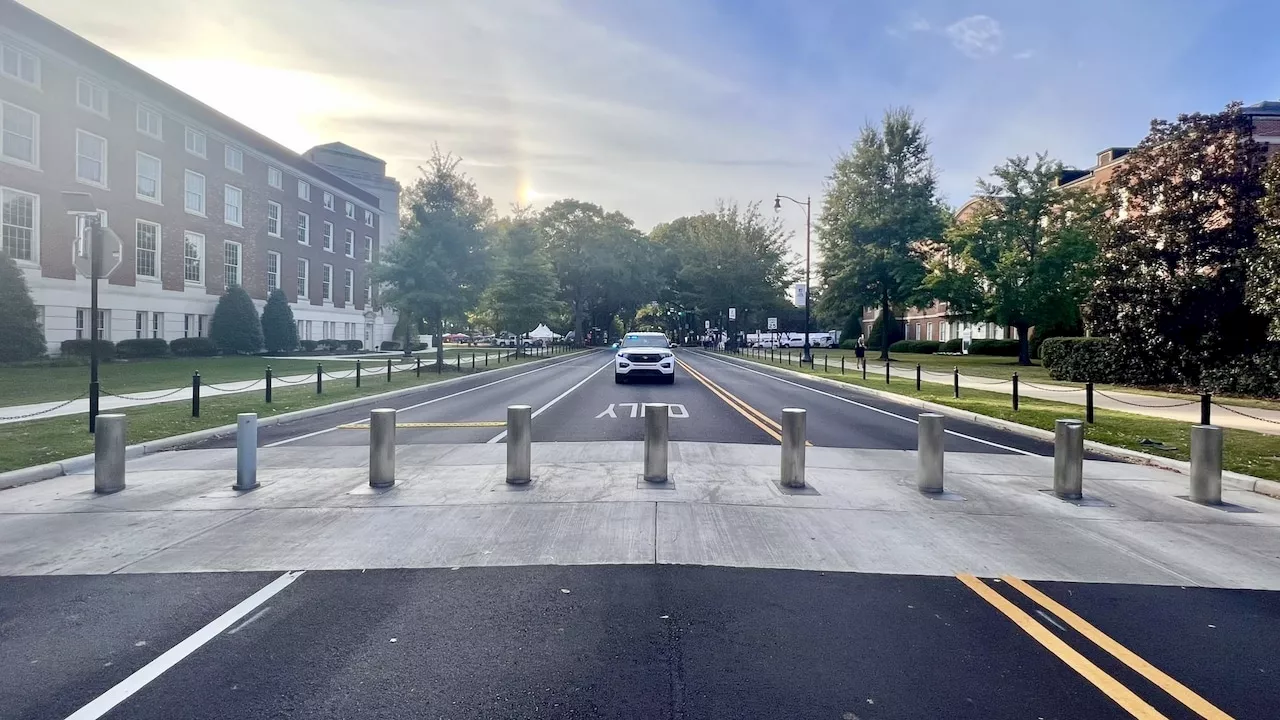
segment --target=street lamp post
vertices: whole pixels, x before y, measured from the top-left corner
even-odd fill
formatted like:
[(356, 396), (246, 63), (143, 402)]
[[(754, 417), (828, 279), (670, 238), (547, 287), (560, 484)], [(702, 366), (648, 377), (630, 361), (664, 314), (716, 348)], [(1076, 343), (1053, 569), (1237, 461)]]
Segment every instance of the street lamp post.
[(806, 212), (806, 241), (805, 264), (805, 300), (804, 304), (805, 316), (804, 339), (801, 364), (808, 363), (812, 366), (813, 362), (810, 340), (810, 296), (811, 222), (811, 197), (807, 196), (804, 202), (791, 197), (778, 194), (775, 198), (774, 212), (781, 211), (781, 200), (785, 199), (804, 207)]

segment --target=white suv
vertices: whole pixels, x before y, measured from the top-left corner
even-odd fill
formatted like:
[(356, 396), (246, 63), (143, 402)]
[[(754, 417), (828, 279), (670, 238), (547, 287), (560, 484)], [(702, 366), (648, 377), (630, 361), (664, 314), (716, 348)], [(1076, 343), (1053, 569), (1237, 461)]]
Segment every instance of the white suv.
[(668, 384), (673, 384), (675, 377), (675, 358), (668, 339), (664, 334), (655, 332), (627, 333), (619, 344), (615, 358), (615, 382), (621, 384), (633, 377), (655, 377)]

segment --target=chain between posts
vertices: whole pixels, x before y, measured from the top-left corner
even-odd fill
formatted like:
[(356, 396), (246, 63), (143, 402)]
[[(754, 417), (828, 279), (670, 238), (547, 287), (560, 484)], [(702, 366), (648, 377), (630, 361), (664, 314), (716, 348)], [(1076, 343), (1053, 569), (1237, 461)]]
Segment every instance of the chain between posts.
[[(53, 412), (63, 408), (78, 400), (83, 399), (89, 394), (87, 390), (76, 397), (66, 401), (56, 406), (42, 410), (22, 415), (12, 416), (0, 416), (0, 420), (7, 421), (11, 421), (22, 420)], [(188, 388), (180, 388), (179, 391), (184, 391)]]

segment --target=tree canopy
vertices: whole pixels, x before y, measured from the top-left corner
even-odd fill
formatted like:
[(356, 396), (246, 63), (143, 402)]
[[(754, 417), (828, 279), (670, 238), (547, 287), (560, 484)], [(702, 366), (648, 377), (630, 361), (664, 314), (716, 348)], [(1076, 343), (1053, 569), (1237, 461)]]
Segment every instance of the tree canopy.
[(43, 334), (39, 325), (38, 313), (23, 275), (13, 259), (0, 250), (0, 361), (17, 361), (33, 359), (44, 354), (46, 349)]
[(559, 290), (557, 278), (535, 218), (526, 210), (520, 208), (514, 217), (501, 220), (495, 225), (491, 246), (494, 256), (492, 279), (480, 299), (477, 318), (496, 331), (508, 331), (520, 334), (533, 330), (538, 323), (546, 322), (559, 306)]

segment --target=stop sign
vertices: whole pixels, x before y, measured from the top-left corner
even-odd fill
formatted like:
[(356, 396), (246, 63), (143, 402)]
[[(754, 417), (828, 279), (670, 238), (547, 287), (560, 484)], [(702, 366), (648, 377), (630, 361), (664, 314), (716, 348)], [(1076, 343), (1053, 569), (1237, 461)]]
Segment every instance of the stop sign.
[[(118, 235), (108, 227), (102, 226), (100, 237), (102, 242), (99, 278), (106, 278), (122, 263), (122, 242)], [(73, 260), (75, 268), (79, 275), (88, 278), (92, 276), (92, 249), (91, 226), (86, 223), (84, 230), (84, 243), (77, 239), (73, 239)]]

